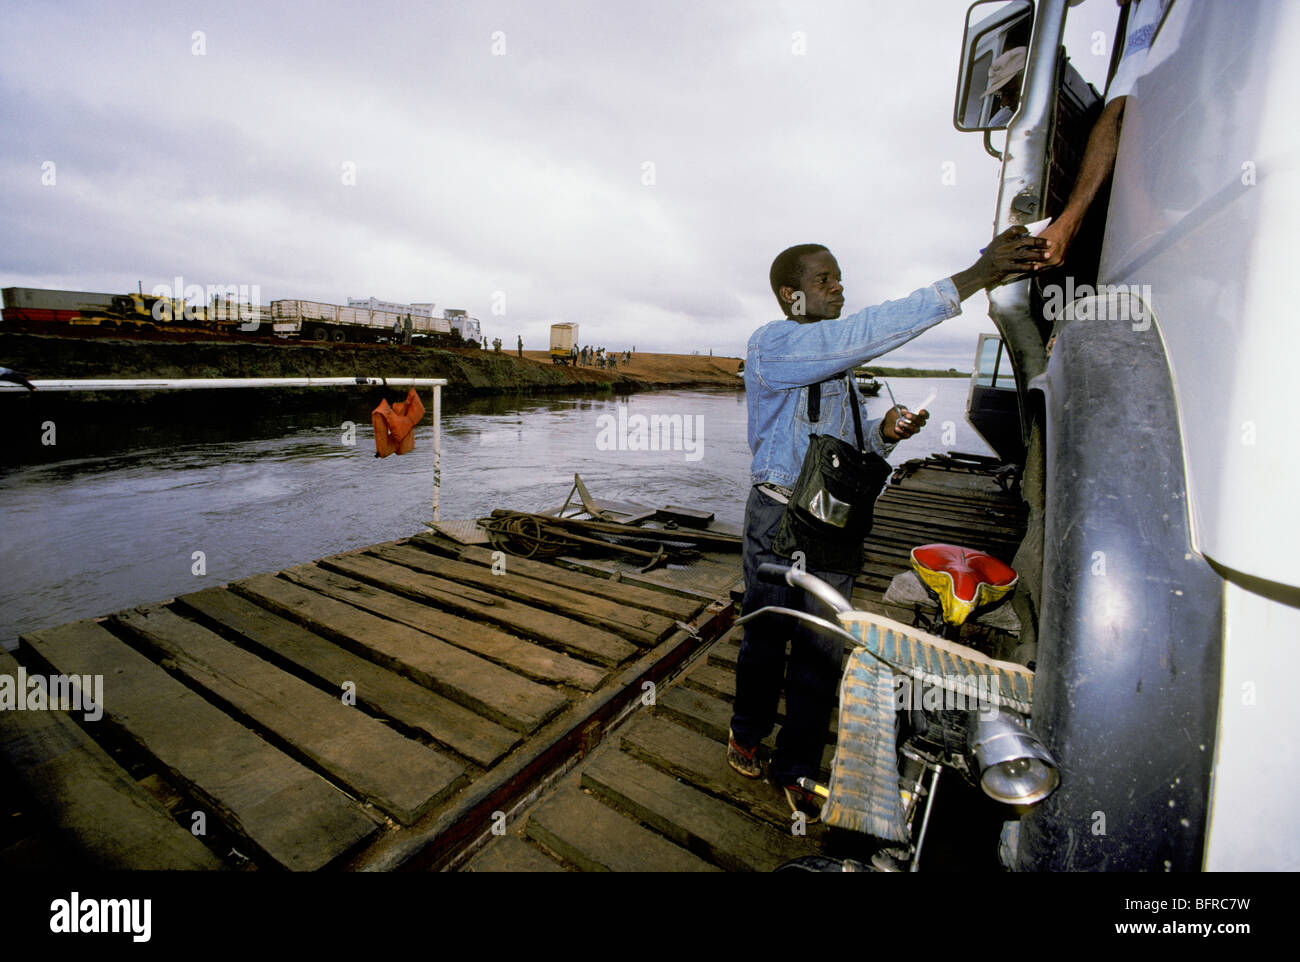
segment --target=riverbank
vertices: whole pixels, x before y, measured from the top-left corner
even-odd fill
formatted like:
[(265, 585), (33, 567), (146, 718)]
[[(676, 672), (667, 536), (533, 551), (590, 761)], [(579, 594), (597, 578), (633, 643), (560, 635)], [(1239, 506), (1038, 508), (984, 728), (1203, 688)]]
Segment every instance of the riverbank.
[(967, 379), (971, 377), (971, 372), (952, 369), (945, 370), (935, 369), (925, 369), (906, 367), (884, 367), (872, 364), (859, 368), (859, 372), (876, 377), (899, 378), (952, 378)]
[(107, 338), (78, 338), (8, 333), (0, 334), (0, 364), (36, 378), (254, 377), (407, 376), (446, 378), (449, 392), (464, 396), (613, 391), (617, 393), (710, 386), (742, 389), (736, 374), (740, 359), (694, 355), (640, 354), (616, 370), (553, 365), (545, 352), (525, 352), (522, 359), (512, 352), (471, 349), (437, 349), (419, 346), (346, 344), (270, 344), (241, 341), (198, 341), (173, 342)]

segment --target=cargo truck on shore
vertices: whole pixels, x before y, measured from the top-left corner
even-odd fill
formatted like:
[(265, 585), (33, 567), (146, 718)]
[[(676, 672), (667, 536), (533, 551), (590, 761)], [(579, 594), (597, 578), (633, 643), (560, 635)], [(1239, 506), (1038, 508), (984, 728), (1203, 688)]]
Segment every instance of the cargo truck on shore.
[(573, 323), (558, 323), (550, 326), (550, 354), (553, 364), (566, 365), (572, 363), (573, 351), (578, 339), (579, 324)]
[(459, 347), (472, 341), (477, 347), (480, 322), (460, 309), (449, 309), (435, 315), (433, 303), (407, 304), (351, 299), (348, 306), (297, 299), (276, 300), (265, 306), (227, 293), (213, 293), (208, 304), (141, 293), (118, 294), (12, 287), (3, 288), (3, 330), (75, 336), (91, 328), (122, 334), (161, 332), (189, 334), (208, 333), (327, 342), (387, 342), (428, 341), (440, 346)]

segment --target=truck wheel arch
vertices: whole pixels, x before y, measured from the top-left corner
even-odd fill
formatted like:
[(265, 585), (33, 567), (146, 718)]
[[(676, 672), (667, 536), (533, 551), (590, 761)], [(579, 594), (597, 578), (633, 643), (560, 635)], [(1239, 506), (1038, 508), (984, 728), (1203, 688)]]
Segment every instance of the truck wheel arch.
[(1086, 319), (1076, 319), (1062, 329), (1046, 372), (1032, 382), (1044, 401), (1046, 506), (1033, 725), (1061, 765), (1061, 788), (1022, 818), (1015, 867), (1026, 870), (1200, 870), (1205, 842), (1217, 718), (1222, 649), (1222, 580), (1192, 548), (1180, 424), (1168, 361), (1156, 323), (1141, 329), (1128, 318), (1149, 315), (1118, 310), (1113, 298), (1094, 298)]

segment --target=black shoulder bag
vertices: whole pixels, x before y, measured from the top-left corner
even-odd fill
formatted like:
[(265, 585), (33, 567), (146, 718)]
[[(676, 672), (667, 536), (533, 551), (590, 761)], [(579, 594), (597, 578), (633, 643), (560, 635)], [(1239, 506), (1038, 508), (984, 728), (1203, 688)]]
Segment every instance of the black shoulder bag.
[[(837, 437), (813, 433), (795, 486), (777, 530), (773, 550), (784, 557), (792, 557), (797, 550), (804, 554), (806, 569), (857, 574), (861, 569), (864, 541), (872, 525), (874, 504), (892, 469), (888, 462), (865, 447), (858, 399), (851, 372), (847, 372), (849, 396), (856, 434), (857, 448)], [(808, 421), (817, 423), (820, 412), (820, 383), (808, 387)]]

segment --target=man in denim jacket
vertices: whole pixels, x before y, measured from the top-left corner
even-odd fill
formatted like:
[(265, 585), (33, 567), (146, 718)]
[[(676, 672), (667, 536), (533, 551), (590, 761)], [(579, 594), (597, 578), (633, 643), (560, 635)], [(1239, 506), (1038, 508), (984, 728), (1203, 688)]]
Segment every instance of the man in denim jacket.
[[(811, 433), (831, 434), (857, 444), (845, 372), (900, 346), (960, 311), (961, 302), (978, 290), (994, 286), (1011, 274), (1034, 270), (1044, 260), (1047, 242), (1016, 226), (994, 239), (973, 266), (899, 300), (869, 307), (840, 320), (844, 297), (838, 265), (826, 247), (805, 244), (785, 250), (773, 263), (769, 280), (786, 318), (761, 327), (749, 340), (745, 368), (753, 485), (746, 505), (743, 556), (746, 613), (771, 605), (811, 611), (814, 607), (801, 590), (758, 582), (756, 572), (761, 563), (790, 563), (773, 552), (773, 541), (791, 489), (798, 477)], [(842, 643), (838, 638), (772, 617), (748, 623), (737, 663), (736, 697), (728, 749), (728, 764), (747, 778), (762, 775), (756, 746), (772, 731), (783, 680), (786, 694), (786, 715), (771, 763), (772, 781), (785, 789), (791, 807), (815, 820), (821, 804), (797, 785), (798, 777), (817, 777), (841, 669)], [(864, 440), (879, 455), (886, 456), (897, 442), (920, 431), (929, 413), (892, 409), (883, 419), (863, 420)], [(851, 597), (853, 575), (811, 570), (846, 597)], [(810, 385), (820, 385), (820, 414), (815, 426), (809, 423), (807, 405)], [(785, 653), (786, 638), (792, 639), (788, 668)]]

